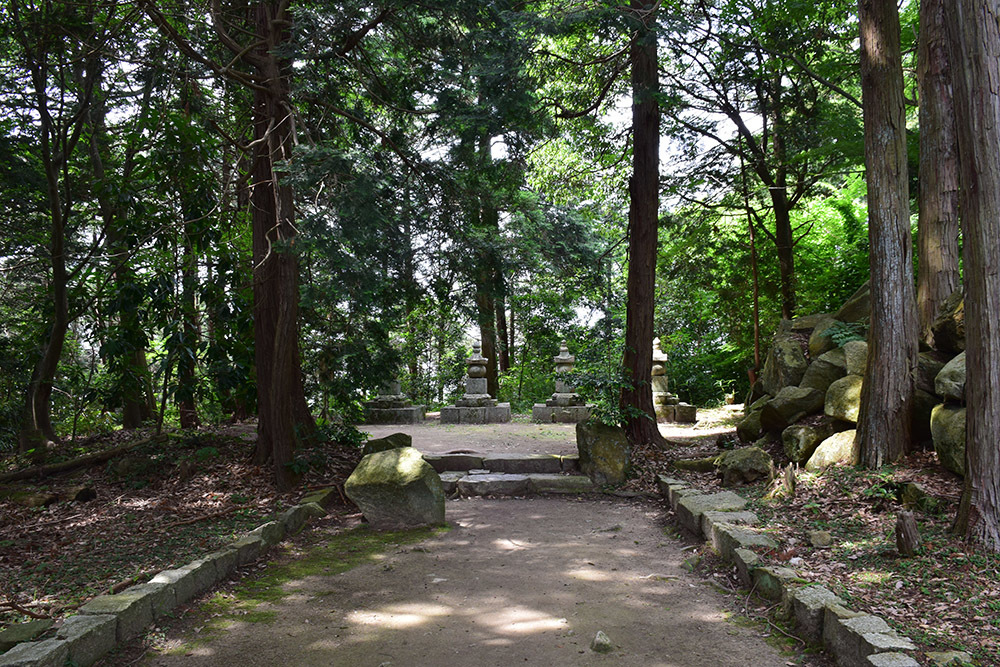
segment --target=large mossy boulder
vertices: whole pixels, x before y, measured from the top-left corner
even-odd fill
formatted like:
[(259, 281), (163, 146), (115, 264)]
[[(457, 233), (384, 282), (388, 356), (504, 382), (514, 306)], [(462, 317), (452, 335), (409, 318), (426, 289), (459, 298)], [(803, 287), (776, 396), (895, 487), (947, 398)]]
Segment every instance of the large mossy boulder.
[(793, 424), (782, 431), (782, 442), (784, 451), (791, 461), (797, 464), (803, 464), (812, 456), (819, 444), (842, 428), (843, 422), (825, 416), (810, 424)]
[(591, 421), (576, 424), (576, 437), (580, 470), (591, 478), (596, 485), (620, 485), (624, 483), (630, 471), (631, 451), (625, 432), (622, 428)]
[(716, 472), (722, 479), (723, 486), (733, 486), (739, 484), (748, 484), (756, 482), (762, 479), (769, 479), (773, 476), (774, 464), (770, 455), (759, 447), (752, 446), (733, 450), (724, 453), (715, 459)]
[(836, 348), (821, 355), (810, 364), (800, 383), (800, 387), (817, 389), (825, 393), (831, 384), (846, 375), (846, 361), (844, 348)]
[(925, 351), (918, 354), (918, 363), (917, 374), (915, 380), (915, 385), (917, 389), (930, 393), (936, 393), (935, 382), (937, 376), (951, 358), (951, 356), (935, 351)]
[(966, 408), (945, 404), (940, 404), (933, 409), (930, 424), (934, 447), (940, 462), (945, 468), (961, 476), (965, 476), (965, 446), (966, 424)]
[(738, 437), (745, 442), (754, 442), (762, 435), (763, 431), (760, 420), (760, 413), (764, 405), (773, 397), (765, 394), (746, 408), (744, 418), (738, 423), (736, 428)]
[(868, 358), (868, 343), (862, 340), (853, 340), (846, 342), (843, 346), (845, 357), (846, 371), (848, 375), (852, 375), (864, 376), (866, 369)]
[(412, 438), (409, 434), (398, 432), (382, 438), (372, 439), (366, 442), (362, 450), (362, 455), (366, 455), (377, 452), (412, 446)]
[(931, 330), (933, 337), (933, 347), (940, 351), (956, 354), (965, 350), (964, 307), (964, 297), (961, 290), (956, 290), (942, 303), (937, 316), (931, 326)]
[(856, 433), (855, 428), (837, 433), (822, 441), (808, 460), (805, 466), (807, 470), (814, 471), (838, 464), (855, 464), (853, 445)]
[(852, 295), (834, 315), (836, 319), (846, 323), (867, 322), (870, 318), (870, 287), (867, 281)]
[(824, 395), (822, 391), (814, 388), (792, 386), (784, 388), (771, 400), (766, 403), (761, 411), (761, 427), (768, 432), (776, 432), (781, 431), (802, 417), (820, 411), (824, 406)]
[(840, 321), (828, 315), (820, 320), (813, 329), (808, 342), (808, 347), (810, 358), (814, 360), (837, 347), (831, 336), (832, 327), (840, 323)]
[(912, 438), (914, 442), (921, 444), (932, 442), (932, 434), (930, 423), (934, 407), (940, 403), (940, 399), (934, 394), (915, 388), (914, 397), (914, 402), (911, 422)]
[(863, 381), (862, 377), (858, 375), (848, 375), (831, 384), (826, 394), (824, 408), (824, 413), (828, 416), (855, 424), (857, 423), (860, 406), (860, 398)]
[(817, 313), (809, 315), (797, 317), (790, 321), (790, 330), (800, 332), (813, 330), (821, 323), (825, 320), (830, 318), (830, 315), (826, 313)]
[(761, 375), (761, 381), (764, 391), (775, 397), (781, 389), (790, 386), (797, 386), (801, 381), (809, 365), (798, 341), (784, 333), (778, 332), (766, 358)]
[(934, 384), (936, 393), (944, 399), (961, 402), (965, 401), (966, 368), (964, 351), (949, 361), (936, 376)]
[(345, 483), (344, 492), (360, 509), (372, 527), (381, 530), (397, 530), (420, 526), (443, 524), (445, 519), (445, 496), (439, 475), (430, 464), (424, 461), (420, 452), (412, 447), (390, 449), (365, 455)]

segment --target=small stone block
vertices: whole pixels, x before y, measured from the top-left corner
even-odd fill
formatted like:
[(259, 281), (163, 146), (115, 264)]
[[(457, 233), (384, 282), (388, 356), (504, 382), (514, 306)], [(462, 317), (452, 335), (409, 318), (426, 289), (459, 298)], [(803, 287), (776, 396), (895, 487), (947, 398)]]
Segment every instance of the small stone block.
[(176, 594), (174, 588), (168, 584), (147, 582), (143, 584), (139, 584), (129, 587), (125, 592), (148, 595), (152, 614), (154, 620), (172, 612), (176, 604)]
[(49, 619), (39, 619), (13, 625), (1, 631), (0, 632), (0, 652), (7, 651), (19, 643), (30, 641), (43, 633), (53, 626), (53, 621)]
[(267, 550), (267, 546), (259, 536), (246, 536), (232, 543), (230, 547), (237, 551), (237, 567), (241, 567), (255, 561)]
[(935, 667), (956, 667), (968, 664), (972, 664), (973, 660), (971, 655), (968, 652), (951, 650), (953, 651), (929, 651), (925, 653), (927, 657)]
[(284, 525), (277, 521), (272, 521), (261, 525), (248, 533), (248, 536), (259, 536), (267, 547), (274, 546), (284, 539), (286, 531)]
[(756, 553), (747, 549), (739, 548), (735, 548), (733, 552), (732, 560), (736, 567), (738, 576), (743, 585), (749, 587), (753, 584), (752, 571), (758, 567), (760, 560)]
[(681, 423), (697, 423), (697, 408), (694, 406), (683, 404), (674, 406), (674, 421)]
[(686, 496), (703, 495), (703, 492), (699, 489), (691, 488), (685, 485), (671, 485), (668, 489), (668, 498), (672, 508), (676, 512), (679, 503), (682, 498)]
[(447, 471), (466, 471), (483, 468), (483, 455), (461, 454), (446, 454), (440, 455), (424, 454), (423, 457), (437, 472), (441, 473)]
[(63, 667), (69, 655), (69, 649), (65, 641), (57, 639), (49, 639), (41, 641), (19, 643), (8, 651), (0, 656), (0, 666), (5, 667)]
[(701, 517), (704, 511), (731, 511), (742, 510), (745, 506), (747, 501), (735, 493), (727, 491), (710, 494), (683, 496), (678, 502), (676, 509), (679, 523), (693, 533), (701, 535)]
[(835, 656), (839, 665), (866, 665), (868, 656), (873, 654), (905, 650), (914, 650), (914, 645), (908, 640), (899, 636), (879, 617), (866, 614), (857, 614), (846, 617), (841, 616), (842, 612), (852, 613), (836, 604), (827, 604), (824, 622), (823, 637), (826, 646)]
[[(279, 515), (278, 519), (285, 527), (287, 535), (295, 534), (301, 531), (311, 518), (317, 516), (311, 508), (306, 505), (297, 505), (285, 511)], [(319, 509), (323, 513), (318, 516), (322, 516), (326, 514), (325, 510)]]
[(233, 546), (229, 546), (209, 554), (205, 558), (214, 562), (217, 577), (220, 581), (229, 577), (237, 568), (239, 561), (239, 550)]
[(306, 504), (314, 503), (325, 509), (335, 504), (339, 496), (336, 488), (330, 487), (313, 491), (302, 498), (301, 503)]
[(580, 473), (579, 456), (574, 454), (575, 455), (566, 455), (560, 457), (561, 471), (567, 473)]
[(597, 490), (589, 477), (582, 475), (540, 474), (528, 474), (531, 490), (535, 493), (550, 493), (573, 494), (593, 492)]
[(80, 607), (79, 612), (83, 614), (104, 615), (110, 614), (117, 617), (116, 640), (120, 642), (124, 642), (140, 634), (153, 620), (151, 599), (156, 595), (147, 590), (137, 590), (133, 587), (115, 595), (103, 595), (97, 597)]
[(905, 654), (896, 652), (889, 652), (871, 655), (867, 657), (867, 663), (873, 667), (919, 667), (919, 663), (911, 657)]
[(657, 487), (661, 495), (669, 502), (670, 500), (670, 486), (686, 486), (685, 481), (665, 476), (661, 474), (657, 476)]
[(56, 638), (64, 640), (69, 650), (69, 659), (73, 664), (85, 667), (91, 665), (115, 647), (117, 619), (112, 615), (94, 615), (78, 614), (67, 619), (59, 629)]
[(844, 604), (834, 593), (822, 586), (814, 585), (796, 589), (789, 594), (792, 614), (795, 620), (798, 635), (809, 642), (817, 644), (822, 641), (824, 616), (826, 607), (829, 603)]
[(443, 490), (447, 494), (453, 494), (457, 489), (457, 482), (468, 474), (464, 471), (446, 471), (439, 474)]
[(518, 473), (522, 474), (535, 473), (561, 473), (561, 464), (559, 456), (539, 454), (524, 455), (518, 454), (491, 454), (484, 457), (482, 467), (496, 473)]
[(460, 493), (466, 496), (502, 495), (527, 495), (530, 491), (529, 480), (527, 476), (518, 474), (487, 474), (483, 475), (470, 475), (458, 481), (457, 485)]
[(758, 518), (753, 512), (747, 511), (732, 511), (726, 512), (710, 510), (702, 513), (701, 526), (701, 531), (704, 536), (709, 537), (713, 535), (713, 527), (715, 524), (722, 523), (734, 525), (756, 525), (758, 522)]
[(757, 549), (769, 550), (777, 548), (777, 543), (765, 534), (748, 527), (717, 523), (712, 526), (711, 542), (714, 549), (721, 555), (724, 560), (732, 560), (734, 550), (740, 548), (752, 550)]
[(152, 578), (151, 583), (161, 583), (172, 585), (175, 591), (177, 604), (182, 604), (212, 588), (217, 580), (217, 574), (213, 560), (195, 560), (179, 569), (162, 571)]
[(788, 568), (775, 566), (755, 567), (751, 572), (757, 592), (763, 597), (774, 600), (782, 600), (789, 585), (795, 583), (807, 583), (795, 571)]

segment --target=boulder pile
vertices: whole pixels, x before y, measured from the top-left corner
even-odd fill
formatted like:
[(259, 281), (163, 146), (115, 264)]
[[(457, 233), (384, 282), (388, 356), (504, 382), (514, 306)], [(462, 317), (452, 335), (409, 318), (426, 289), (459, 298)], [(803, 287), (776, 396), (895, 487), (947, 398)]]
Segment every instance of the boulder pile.
[[(753, 443), (779, 435), (789, 460), (813, 470), (837, 463), (851, 463), (853, 435), (857, 423), (863, 379), (868, 359), (867, 326), (870, 316), (869, 288), (867, 282), (836, 313), (810, 315), (780, 322), (760, 376), (747, 398), (745, 414), (736, 431), (743, 441)], [(912, 429), (916, 446), (932, 443), (943, 466), (960, 475), (964, 474), (965, 395), (964, 300), (959, 290), (946, 301), (932, 327), (933, 346), (922, 345), (919, 358)]]

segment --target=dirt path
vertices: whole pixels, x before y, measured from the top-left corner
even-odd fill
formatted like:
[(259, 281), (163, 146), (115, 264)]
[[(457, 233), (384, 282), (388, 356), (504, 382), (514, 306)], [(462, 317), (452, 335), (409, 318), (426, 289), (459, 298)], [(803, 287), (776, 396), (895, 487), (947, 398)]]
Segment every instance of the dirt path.
[[(587, 665), (783, 667), (788, 661), (751, 630), (725, 620), (718, 594), (680, 566), (685, 555), (677, 541), (664, 535), (659, 505), (619, 499), (573, 499), (541, 497), (528, 499), (469, 499), (448, 501), (447, 512), (451, 531), (420, 543), (398, 548), (384, 557), (335, 576), (308, 576), (284, 585), (294, 593), (280, 601), (263, 605), (258, 610), (278, 612), (272, 624), (236, 622), (226, 633), (180, 655), (151, 657), (145, 665), (162, 665), (431, 666), (458, 664), (507, 667), (513, 664), (554, 666)], [(603, 656), (589, 648), (598, 630), (604, 631), (617, 648)], [(167, 634), (174, 642), (198, 637), (190, 627), (179, 635)]]

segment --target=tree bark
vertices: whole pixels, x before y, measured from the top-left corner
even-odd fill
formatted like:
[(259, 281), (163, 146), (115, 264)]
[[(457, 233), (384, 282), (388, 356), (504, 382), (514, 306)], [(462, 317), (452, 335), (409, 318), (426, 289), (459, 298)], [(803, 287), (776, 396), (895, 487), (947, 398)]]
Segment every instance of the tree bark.
[(933, 346), (933, 335), (930, 329), (942, 302), (959, 287), (959, 198), (957, 146), (953, 96), (945, 20), (946, 2), (942, 0), (922, 0), (920, 4), (920, 26), (918, 44), (919, 123), (920, 128), (917, 304), (921, 337), (927, 344)]
[(291, 159), (293, 137), (289, 83), (291, 62), (274, 54), (290, 37), (288, 27), (292, 17), (287, 10), (279, 12), (284, 3), (264, 1), (255, 4), (253, 9), (257, 35), (262, 42), (255, 50), (254, 64), (261, 84), (254, 92), (254, 147), (251, 200), (252, 218), (255, 365), (257, 376), (258, 408), (258, 441), (254, 459), (259, 463), (271, 462), (279, 489), (288, 489), (297, 483), (298, 477), (290, 466), (296, 449), (315, 434), (315, 425), (305, 400), (298, 345), (299, 265), (295, 244), (293, 190), (281, 177), (282, 166)]
[(633, 173), (630, 180), (629, 235), (625, 345), (622, 364), (631, 385), (623, 390), (620, 400), (628, 436), (633, 443), (651, 443), (662, 447), (666, 444), (658, 430), (652, 399), (651, 382), (655, 268), (658, 242), (659, 174), (659, 109), (655, 94), (658, 90), (658, 67), (654, 4), (643, 0), (630, 0), (630, 16), (635, 23), (636, 33), (630, 47), (631, 63), (633, 155)]
[(1000, 551), (1000, 449), (996, 446), (1000, 433), (1000, 329), (995, 322), (1000, 309), (1000, 173), (1000, 94), (996, 86), (1000, 76), (1000, 11), (995, 0), (958, 0), (949, 9), (948, 18), (955, 91), (956, 125), (958, 129), (965, 280), (967, 399), (966, 426), (966, 469), (965, 484), (955, 527), (972, 544), (994, 551)]
[(867, 468), (876, 468), (899, 459), (910, 447), (917, 346), (917, 326), (912, 275), (912, 244), (910, 231), (903, 87), (900, 47), (900, 24), (895, 0), (859, 0), (859, 18), (861, 41), (861, 62), (871, 274), (871, 315), (868, 362), (864, 379), (855, 447), (859, 464)]
[(200, 335), (198, 321), (196, 298), (198, 262), (194, 247), (193, 228), (189, 215), (185, 215), (184, 231), (182, 235), (183, 250), (181, 260), (181, 305), (182, 331), (184, 347), (177, 362), (177, 375), (178, 383), (176, 397), (181, 429), (193, 429), (199, 425), (196, 403), (196, 380), (197, 350)]

